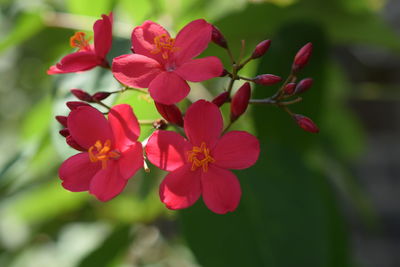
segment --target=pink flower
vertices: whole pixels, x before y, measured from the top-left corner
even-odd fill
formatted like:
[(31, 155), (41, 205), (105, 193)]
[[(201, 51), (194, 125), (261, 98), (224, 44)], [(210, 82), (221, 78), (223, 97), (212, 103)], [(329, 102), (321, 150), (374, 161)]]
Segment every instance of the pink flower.
[(190, 90), (189, 84), (185, 81), (199, 82), (220, 76), (223, 71), (223, 67), (221, 61), (216, 57), (209, 57), (198, 59), (192, 59), (201, 53), (208, 45), (211, 39), (212, 25), (202, 19), (189, 22), (178, 34), (176, 39), (170, 37), (169, 33), (160, 25), (151, 21), (146, 21), (142, 25), (135, 28), (132, 33), (132, 49), (135, 54), (125, 55), (120, 56), (114, 59), (112, 67), (113, 74), (117, 80), (126, 85), (137, 88), (149, 88), (150, 95), (157, 102), (168, 105), (176, 103), (186, 97)]
[(110, 111), (107, 120), (100, 111), (90, 106), (80, 106), (70, 112), (67, 121), (68, 129), (70, 134), (73, 139), (84, 151), (71, 157), (64, 161), (59, 170), (59, 175), (62, 181), (62, 186), (66, 189), (73, 192), (88, 191), (102, 201), (107, 201), (113, 198), (123, 190), (127, 182), (143, 165), (143, 155), (141, 143), (137, 141), (140, 131), (140, 127), (131, 107), (126, 104), (121, 104), (113, 107)]
[(193, 205), (201, 195), (208, 208), (215, 213), (222, 214), (235, 210), (239, 203), (241, 195), (241, 189), (237, 178), (229, 169), (244, 169), (250, 167), (257, 161), (260, 149), (258, 140), (251, 134), (241, 131), (232, 131), (222, 136), (223, 120), (220, 112), (217, 106), (210, 102), (200, 100), (193, 104), (187, 111), (184, 121), (184, 128), (188, 139), (184, 138), (175, 132), (169, 131), (156, 131), (150, 138), (146, 147), (146, 153), (149, 160), (160, 168), (170, 172), (161, 183), (159, 192), (161, 200), (169, 209), (182, 209)]
[(108, 67), (109, 65), (106, 59), (106, 56), (110, 49), (112, 44), (112, 24), (113, 18), (111, 12), (110, 15), (102, 15), (102, 19), (97, 20), (93, 26), (94, 36), (94, 45), (89, 44), (90, 39), (86, 38), (85, 33), (81, 32), (78, 32), (70, 38), (70, 45), (74, 48), (78, 48), (78, 51), (67, 55), (61, 59), (61, 61), (55, 65), (51, 66), (47, 72), (48, 75), (56, 74), (86, 71), (98, 66)]

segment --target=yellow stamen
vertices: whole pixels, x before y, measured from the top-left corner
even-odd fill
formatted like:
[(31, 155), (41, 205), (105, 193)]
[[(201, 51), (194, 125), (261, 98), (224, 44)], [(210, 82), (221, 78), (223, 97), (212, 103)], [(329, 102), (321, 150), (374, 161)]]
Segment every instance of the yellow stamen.
[(74, 48), (78, 48), (80, 52), (81, 50), (85, 50), (84, 51), (90, 50), (90, 46), (89, 42), (91, 39), (92, 38), (87, 38), (86, 40), (86, 34), (83, 32), (76, 32), (70, 39), (70, 46)]
[(113, 159), (118, 159), (120, 155), (120, 153), (119, 152), (115, 150), (111, 150), (111, 141), (107, 139), (103, 146), (102, 141), (98, 140), (97, 140), (95, 144), (89, 148), (88, 152), (89, 154), (89, 158), (91, 162), (96, 162), (101, 161), (102, 165), (102, 169), (105, 169), (107, 166), (107, 162), (110, 158)]
[[(209, 147), (208, 149), (205, 143), (206, 142), (202, 142), (200, 147), (194, 146), (191, 151), (188, 152), (188, 161), (193, 163), (192, 164), (191, 171), (195, 171), (197, 168), (202, 167), (203, 171), (206, 172), (208, 171), (208, 164), (211, 163), (215, 162), (214, 158), (212, 156), (211, 158)], [(203, 158), (199, 160), (199, 156), (203, 156)]]
[(163, 53), (161, 54), (163, 58), (164, 59), (168, 59), (169, 55), (174, 52), (178, 50), (179, 48), (174, 46), (175, 40), (174, 38), (170, 38), (167, 34), (162, 34), (160, 35), (155, 37), (154, 40), (155, 48), (149, 52), (153, 54)]

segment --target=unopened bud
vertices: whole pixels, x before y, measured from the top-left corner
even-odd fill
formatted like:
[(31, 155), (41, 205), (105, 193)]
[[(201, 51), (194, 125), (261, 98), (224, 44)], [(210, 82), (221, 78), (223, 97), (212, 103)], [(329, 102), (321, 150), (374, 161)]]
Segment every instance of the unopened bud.
[(246, 110), (248, 106), (251, 94), (251, 89), (250, 84), (247, 82), (241, 86), (235, 94), (232, 99), (231, 106), (231, 112), (230, 117), (231, 115), (231, 121), (234, 121), (240, 117)]
[(67, 126), (67, 117), (65, 116), (57, 116), (55, 117), (58, 122), (64, 127), (66, 128)]
[(319, 129), (313, 121), (309, 118), (300, 114), (294, 114), (293, 117), (298, 125), (304, 130), (313, 133), (318, 133), (319, 131)]
[(255, 47), (255, 48), (251, 56), (252, 59), (255, 59), (263, 56), (268, 50), (271, 44), (271, 40), (265, 40), (261, 42)]
[(221, 32), (216, 26), (212, 25), (212, 41), (216, 44), (226, 49), (228, 46), (227, 42), (225, 38)]
[(107, 92), (98, 92), (92, 95), (92, 99), (97, 102), (98, 101), (104, 100), (105, 99), (111, 95), (111, 93)]
[(304, 92), (308, 90), (312, 85), (313, 83), (313, 79), (311, 78), (308, 78), (301, 80), (297, 85), (295, 89), (295, 94), (299, 94)]
[(66, 137), (66, 143), (71, 147), (79, 151), (84, 151), (87, 149), (82, 148), (72, 137), (71, 135), (70, 135)]
[(289, 83), (285, 86), (284, 91), (284, 93), (287, 95), (291, 95), (295, 92), (296, 84), (297, 83)]
[(228, 101), (229, 97), (229, 92), (225, 91), (224, 92), (215, 97), (212, 101), (212, 103), (213, 103), (219, 107), (221, 107), (224, 103)]
[(66, 137), (70, 135), (70, 133), (68, 129), (66, 128), (63, 129), (59, 131), (60, 135), (63, 135), (61, 136)]
[(282, 78), (278, 76), (271, 74), (261, 74), (263, 75), (259, 75), (254, 78), (253, 81), (258, 84), (265, 85), (265, 86), (272, 85), (278, 83), (282, 81)]
[(71, 110), (73, 110), (77, 108), (77, 107), (84, 106), (90, 106), (90, 105), (84, 102), (78, 101), (70, 101), (66, 103), (67, 107)]
[(92, 97), (86, 92), (80, 89), (72, 89), (70, 90), (73, 95), (80, 100), (87, 102), (92, 102)]
[(165, 119), (169, 122), (175, 124), (179, 126), (183, 126), (183, 121), (182, 114), (179, 108), (175, 105), (167, 105), (156, 102), (155, 101), (155, 105), (158, 111), (164, 119)]
[(294, 59), (294, 61), (292, 67), (293, 71), (295, 72), (301, 69), (307, 64), (312, 53), (312, 43), (309, 42), (300, 49), (297, 53)]

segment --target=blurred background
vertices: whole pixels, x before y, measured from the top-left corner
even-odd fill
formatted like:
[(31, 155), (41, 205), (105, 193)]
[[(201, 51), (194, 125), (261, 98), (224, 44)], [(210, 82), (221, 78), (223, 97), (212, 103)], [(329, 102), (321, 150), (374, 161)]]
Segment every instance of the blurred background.
[[(155, 0), (144, 1), (122, 0), (13, 0), (0, 0), (0, 209), (0, 266), (24, 267), (117, 266), (184, 266), (351, 267), (400, 267), (400, 75), (400, 0)], [(211, 213), (201, 201), (189, 209), (177, 212), (167, 210), (158, 199), (158, 184), (165, 174), (151, 166), (151, 175), (141, 171), (131, 180), (123, 193), (111, 201), (103, 204), (87, 193), (72, 193), (62, 189), (57, 170), (62, 161), (74, 154), (58, 133), (60, 127), (53, 116), (68, 114), (65, 102), (73, 99), (68, 89), (81, 88), (89, 92), (118, 90), (118, 84), (109, 72), (98, 68), (86, 73), (50, 76), (45, 71), (71, 50), (68, 39), (77, 31), (91, 31), (94, 21), (109, 11), (114, 11), (114, 40), (109, 59), (130, 52), (130, 32), (148, 18), (158, 22), (174, 33), (193, 19), (204, 18), (218, 26), (237, 56), (242, 38), (246, 41), (246, 56), (263, 39), (272, 39), (272, 47), (263, 58), (250, 64), (242, 73), (249, 77), (269, 72), (286, 78), (296, 51), (307, 42), (314, 42), (314, 51), (311, 61), (299, 77), (314, 77), (314, 87), (304, 95), (304, 101), (293, 106), (293, 111), (310, 117), (319, 125), (321, 132), (315, 135), (302, 131), (282, 110), (268, 106), (254, 107), (234, 125), (238, 129), (245, 129), (258, 136), (262, 145), (262, 153), (257, 164), (251, 168), (237, 172), (243, 191), (241, 203), (235, 212), (222, 216)], [(158, 117), (151, 100), (130, 91), (109, 101), (130, 103), (140, 119), (154, 119)], [(226, 79), (215, 79), (202, 85), (193, 84), (190, 99), (202, 97), (210, 99), (228, 85)], [(226, 52), (211, 43), (203, 55), (217, 55), (229, 67)], [(253, 98), (271, 96), (277, 87), (254, 87)], [(142, 127), (142, 140), (151, 134), (152, 128)]]

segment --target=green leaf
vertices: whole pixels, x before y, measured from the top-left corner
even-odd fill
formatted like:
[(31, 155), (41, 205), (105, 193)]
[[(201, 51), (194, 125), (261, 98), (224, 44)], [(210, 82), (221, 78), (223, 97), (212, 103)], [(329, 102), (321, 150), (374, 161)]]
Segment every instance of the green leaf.
[[(275, 107), (255, 106), (252, 110), (256, 132), (261, 144), (261, 154), (256, 165), (244, 171), (237, 172), (242, 188), (242, 198), (238, 209), (231, 214), (221, 215), (213, 214), (201, 204), (196, 204), (193, 208), (180, 212), (184, 235), (201, 265), (206, 267), (237, 266), (306, 267), (313, 266), (324, 267), (349, 266), (349, 257), (347, 237), (342, 216), (339, 212), (334, 194), (327, 179), (322, 175), (311, 168), (306, 153), (313, 151), (314, 146), (318, 145), (321, 137), (302, 131), (285, 112)], [(257, 73), (274, 73), (286, 77), (295, 53), (305, 42), (312, 41), (315, 47), (312, 61), (302, 75), (315, 78), (314, 87), (320, 90), (311, 90), (304, 95), (305, 101), (293, 107), (294, 111), (311, 117), (318, 122), (321, 118), (321, 100), (325, 94), (326, 76), (328, 57), (328, 48), (324, 33), (318, 25), (296, 21), (282, 27), (274, 38), (274, 45), (269, 53), (262, 59)], [(253, 98), (261, 98), (271, 95), (274, 90), (260, 86), (254, 89)]]
[(131, 224), (123, 225), (116, 226), (114, 230), (104, 241), (100, 246), (81, 261), (77, 266), (82, 267), (91, 267), (106, 266), (110, 266), (113, 261), (125, 251), (127, 250), (134, 237), (131, 231)]
[(83, 15), (95, 17), (101, 17), (99, 16), (103, 14), (107, 14), (112, 10), (113, 2), (115, 1), (109, 0), (84, 0), (86, 1), (78, 0), (68, 0), (67, 3), (67, 7), (69, 11), (69, 12), (80, 15)]
[(15, 25), (12, 29), (0, 43), (0, 53), (9, 48), (18, 45), (27, 40), (38, 33), (44, 26), (41, 14), (41, 12), (31, 12), (29, 13), (23, 13), (20, 15), (15, 23)]

